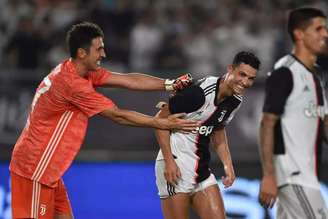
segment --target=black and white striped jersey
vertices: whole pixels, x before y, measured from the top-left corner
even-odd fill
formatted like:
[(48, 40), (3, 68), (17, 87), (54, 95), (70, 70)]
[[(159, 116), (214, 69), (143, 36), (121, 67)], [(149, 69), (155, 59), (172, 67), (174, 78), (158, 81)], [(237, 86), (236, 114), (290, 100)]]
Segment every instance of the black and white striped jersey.
[[(234, 95), (226, 98), (218, 104), (217, 100), (217, 96), (219, 89), (220, 80), (224, 80), (224, 78), (212, 77), (207, 77), (202, 79), (195, 85), (185, 89), (169, 99), (169, 108), (172, 113), (186, 112), (187, 114), (186, 118), (197, 121), (201, 121), (201, 126), (191, 133), (187, 134), (176, 132), (171, 132), (170, 139), (172, 153), (179, 161), (183, 180), (193, 183), (198, 183), (209, 177), (210, 173), (209, 165), (210, 157), (209, 147), (210, 141), (210, 135), (217, 129), (224, 128), (231, 120), (238, 109), (242, 101), (242, 97), (238, 95)], [(161, 150), (157, 156), (157, 160), (164, 159)]]
[(297, 184), (315, 188), (319, 188), (319, 183), (317, 177), (317, 172), (320, 155), (323, 132), (323, 121), (324, 117), (327, 113), (327, 106), (323, 90), (320, 82), (316, 74), (304, 66), (297, 58), (292, 55), (286, 55), (279, 60), (275, 65), (275, 70), (269, 74), (266, 84), (266, 92), (263, 110), (265, 112), (273, 113), (281, 117), (275, 128), (274, 139), (274, 151), (275, 155), (274, 160), (278, 184), (280, 186), (287, 184)]

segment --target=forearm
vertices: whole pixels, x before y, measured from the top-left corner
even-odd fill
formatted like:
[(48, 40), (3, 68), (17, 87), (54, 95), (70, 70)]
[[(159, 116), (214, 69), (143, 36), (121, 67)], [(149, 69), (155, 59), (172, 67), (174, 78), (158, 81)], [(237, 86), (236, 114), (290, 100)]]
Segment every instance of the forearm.
[(164, 79), (144, 74), (140, 73), (130, 73), (124, 74), (116, 72), (112, 72), (108, 78), (103, 81), (101, 86), (106, 86), (122, 88), (133, 90), (151, 91), (160, 90), (173, 91), (180, 90), (188, 86), (192, 83), (192, 78), (190, 74), (183, 75), (176, 79), (171, 80), (169, 79)]
[(215, 132), (214, 137), (212, 140), (213, 142), (213, 146), (218, 156), (225, 167), (232, 166), (232, 161), (230, 152), (227, 139), (225, 130), (223, 128), (222, 130)]
[(158, 119), (144, 114), (133, 111), (126, 110), (117, 108), (117, 109), (110, 110), (106, 110), (101, 113), (100, 114), (120, 124), (125, 125), (143, 127), (164, 128), (158, 123)]
[(276, 123), (276, 119), (274, 118), (270, 118), (270, 116), (264, 115), (262, 119), (260, 124), (259, 143), (259, 149), (262, 167), (262, 171), (264, 176), (269, 175), (274, 175), (275, 173), (273, 161), (273, 157), (274, 137), (274, 128)]
[(230, 152), (228, 145), (229, 144), (223, 143), (220, 144), (215, 146), (216, 150), (215, 148), (217, 154), (224, 166), (225, 167), (233, 166), (232, 161), (232, 160)]
[(165, 90), (165, 86), (164, 84), (165, 80), (157, 77), (152, 76), (139, 73), (129, 73), (130, 77), (132, 78), (131, 83), (129, 89), (138, 90)]
[(125, 88), (133, 90), (153, 91), (160, 90), (165, 90), (165, 86), (164, 84), (165, 80), (160, 78), (144, 74), (140, 73), (129, 73), (125, 75), (130, 79), (128, 79), (126, 85), (125, 83)]
[[(160, 147), (165, 161), (170, 161), (173, 159), (173, 155), (171, 150), (170, 141), (170, 131), (166, 130), (155, 129), (155, 135), (158, 143)], [(169, 114), (168, 106), (166, 105), (157, 113), (156, 117), (160, 118), (164, 118), (170, 115)]]
[(155, 135), (162, 152), (165, 162), (170, 161), (173, 159), (173, 156), (170, 145), (170, 132), (166, 130), (162, 130), (156, 129), (155, 131)]

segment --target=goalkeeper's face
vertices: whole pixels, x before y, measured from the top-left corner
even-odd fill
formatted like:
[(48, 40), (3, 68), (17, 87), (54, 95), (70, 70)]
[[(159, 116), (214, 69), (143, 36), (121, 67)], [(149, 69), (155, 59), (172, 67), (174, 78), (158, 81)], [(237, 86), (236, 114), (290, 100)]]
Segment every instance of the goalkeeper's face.
[(101, 60), (106, 57), (104, 45), (102, 37), (97, 37), (92, 40), (91, 45), (88, 52), (87, 53), (85, 58), (85, 62), (84, 62), (88, 70), (93, 71), (97, 69), (100, 65), (101, 64)]
[(247, 64), (242, 63), (236, 66), (230, 65), (228, 67), (228, 72), (226, 80), (228, 87), (235, 94), (242, 95), (245, 91), (248, 88), (252, 86), (256, 77), (257, 71), (257, 70)]

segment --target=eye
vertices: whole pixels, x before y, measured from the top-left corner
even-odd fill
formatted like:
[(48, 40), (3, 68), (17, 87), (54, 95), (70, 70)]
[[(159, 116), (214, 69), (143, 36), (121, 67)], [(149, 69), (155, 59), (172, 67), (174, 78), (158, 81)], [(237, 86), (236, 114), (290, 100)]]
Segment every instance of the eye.
[(248, 79), (252, 81), (256, 80), (255, 79), (255, 77), (249, 77)]
[(245, 77), (247, 76), (245, 72), (240, 71), (240, 73), (239, 71), (240, 76)]

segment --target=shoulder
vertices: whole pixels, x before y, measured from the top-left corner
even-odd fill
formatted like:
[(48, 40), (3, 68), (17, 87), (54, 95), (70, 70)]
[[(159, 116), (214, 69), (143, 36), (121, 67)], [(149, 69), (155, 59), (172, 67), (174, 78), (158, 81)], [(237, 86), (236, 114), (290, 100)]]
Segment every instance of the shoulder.
[(297, 61), (293, 55), (289, 54), (287, 55), (286, 55), (280, 58), (274, 65), (274, 69), (277, 69), (281, 67), (285, 67), (289, 68), (296, 63), (297, 63)]
[(281, 67), (280, 67), (268, 73), (268, 78), (273, 77), (279, 77), (281, 78), (288, 77), (292, 76), (292, 71), (287, 67), (283, 66)]
[(182, 90), (178, 92), (173, 96), (169, 99), (169, 108), (171, 113), (179, 113), (181, 112), (190, 113), (197, 110), (198, 109), (205, 103), (205, 96), (204, 91), (200, 86), (196, 85), (193, 85), (189, 87)]
[(209, 76), (198, 80), (195, 84), (196, 85), (204, 89), (210, 86), (213, 86), (214, 83), (214, 86), (217, 82), (218, 78), (219, 77)]
[(292, 72), (289, 67), (284, 66), (282, 66), (274, 70), (273, 71), (268, 73), (268, 77), (266, 81), (267, 84), (271, 84), (273, 83), (278, 85), (276, 86), (283, 84), (292, 84), (293, 82), (293, 77)]
[(268, 77), (265, 84), (266, 92), (268, 93), (271, 91), (275, 93), (276, 94), (280, 94), (284, 93), (287, 97), (289, 95), (292, 90), (294, 86), (294, 81), (292, 73), (292, 71), (288, 68), (284, 66), (274, 70), (274, 71), (268, 74)]
[(219, 79), (218, 77), (210, 76), (208, 77), (206, 77), (199, 80), (194, 84), (198, 86), (202, 89), (203, 89), (205, 95), (207, 95), (212, 92), (215, 91), (217, 84), (218, 79)]
[(111, 71), (106, 69), (102, 67), (99, 67), (98, 69), (94, 71), (90, 71), (88, 75), (88, 78), (93, 77), (99, 77), (108, 76), (112, 74), (112, 72)]

